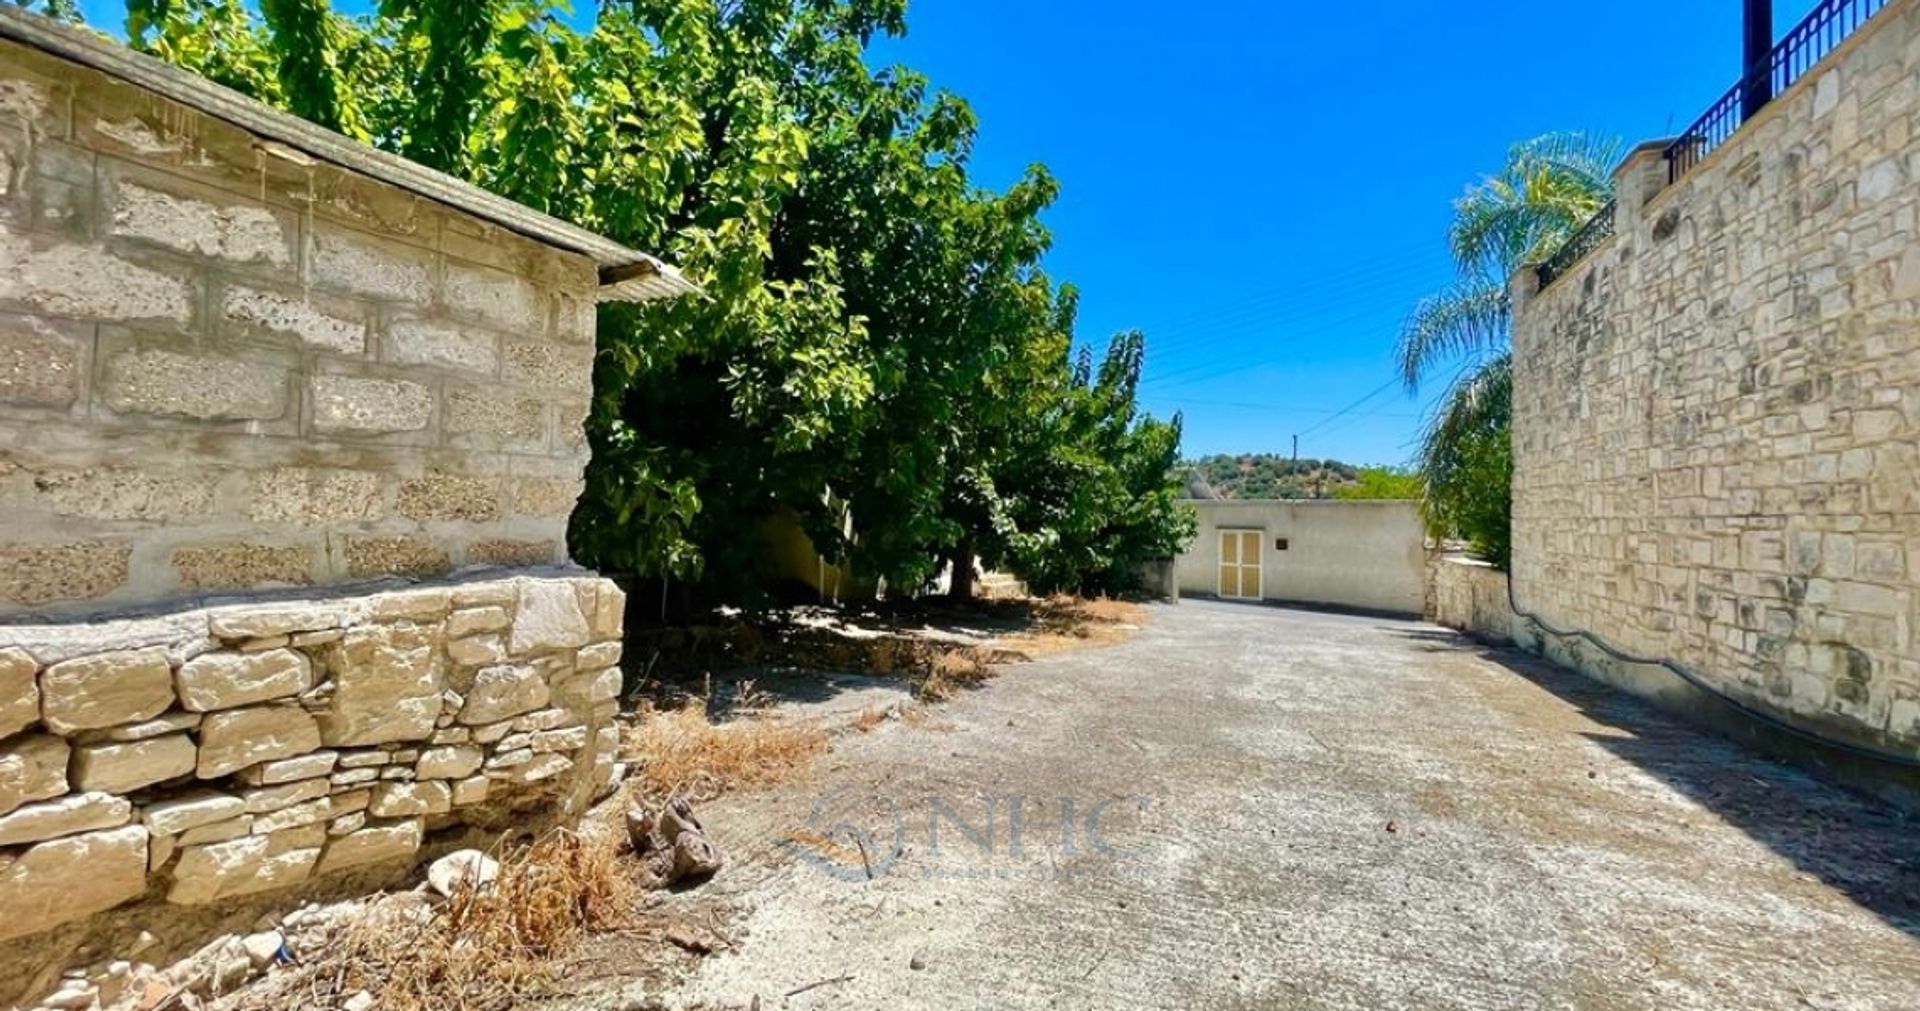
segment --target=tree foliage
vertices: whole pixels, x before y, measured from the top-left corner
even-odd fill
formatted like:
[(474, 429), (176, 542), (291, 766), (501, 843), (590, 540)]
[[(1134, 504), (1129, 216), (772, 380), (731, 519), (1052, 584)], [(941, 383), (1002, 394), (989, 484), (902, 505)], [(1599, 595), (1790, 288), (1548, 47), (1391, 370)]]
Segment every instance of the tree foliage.
[(1512, 463), (1510, 440), (1511, 395), (1509, 278), (1516, 270), (1542, 262), (1611, 198), (1611, 171), (1620, 153), (1618, 142), (1575, 134), (1550, 134), (1513, 146), (1501, 170), (1471, 187), (1456, 203), (1448, 240), (1459, 276), (1449, 288), (1420, 302), (1403, 326), (1398, 350), (1399, 368), (1410, 390), (1417, 390), (1435, 369), (1458, 362), (1458, 368), (1422, 438), (1419, 461), (1428, 523), (1436, 535), (1467, 538), (1476, 553), (1504, 568), (1509, 561)]
[(543, 0), (383, 0), (372, 15), (342, 17), (324, 0), (262, 0), (257, 17), (239, 0), (129, 0), (127, 34), (132, 45), (298, 114), (676, 262), (707, 294), (660, 305), (601, 309), (586, 487), (570, 533), (576, 558), (607, 569), (696, 582), (710, 599), (748, 600), (759, 586), (762, 550), (746, 532), (775, 513), (795, 515), (825, 555), (898, 588), (922, 587), (944, 563), (1005, 565), (1045, 588), (1121, 589), (1140, 560), (1174, 552), (1188, 532), (1169, 477), (1180, 426), (1141, 415), (1135, 397), (1143, 338), (1118, 336), (1097, 366), (1073, 336), (1074, 296), (1040, 269), (1051, 239), (1040, 219), (1059, 187), (1041, 166), (1002, 192), (983, 190), (967, 174), (977, 123), (968, 105), (907, 68), (871, 69), (866, 50), (875, 36), (905, 31), (905, 0), (629, 0), (601, 3), (591, 31), (576, 31)]

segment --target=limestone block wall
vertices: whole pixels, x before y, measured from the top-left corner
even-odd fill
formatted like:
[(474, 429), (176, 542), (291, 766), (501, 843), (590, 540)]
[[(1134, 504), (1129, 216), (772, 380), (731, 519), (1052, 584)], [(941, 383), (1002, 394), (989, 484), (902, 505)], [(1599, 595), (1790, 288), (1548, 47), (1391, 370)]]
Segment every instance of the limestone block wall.
[(1558, 626), (1586, 629), (1632, 654), (1677, 660), (1732, 695), (1824, 734), (1903, 754), (1920, 754), (1920, 366), (1920, 3), (1894, 2), (1682, 180), (1669, 186), (1658, 154), (1642, 152), (1621, 168), (1618, 234), (1545, 291), (1533, 292), (1530, 274), (1516, 281), (1513, 576), (1521, 605)]
[(320, 587), (388, 575), (429, 576), (471, 566), (558, 564), (586, 453), (581, 429), (590, 393), (596, 268), (586, 257), (553, 249), (445, 206), (318, 161), (120, 80), (11, 42), (0, 42), (0, 516), (0, 615), (91, 613), (129, 605), (263, 587)]
[[(301, 885), (370, 865), (409, 858), (434, 832), (462, 824), (533, 825), (539, 817), (575, 812), (613, 777), (623, 594), (607, 580), (581, 575), (531, 575), (353, 596), (196, 609), (116, 623), (0, 627), (0, 941), (48, 931), (145, 898), (156, 905), (148, 926), (163, 930), (169, 908), (204, 905)], [(0, 946), (0, 962), (24, 973), (47, 961)]]

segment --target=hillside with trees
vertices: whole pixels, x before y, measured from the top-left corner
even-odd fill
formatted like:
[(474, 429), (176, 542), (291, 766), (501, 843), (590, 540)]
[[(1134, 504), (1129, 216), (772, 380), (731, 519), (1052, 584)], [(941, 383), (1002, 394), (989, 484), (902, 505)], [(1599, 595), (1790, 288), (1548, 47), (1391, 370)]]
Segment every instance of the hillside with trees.
[[(1421, 485), (1417, 476), (1403, 469), (1379, 466), (1360, 466), (1329, 459), (1299, 458), (1262, 454), (1218, 454), (1185, 461), (1181, 465), (1182, 478), (1197, 477), (1220, 499), (1418, 499)], [(1189, 479), (1189, 491), (1198, 492)]]

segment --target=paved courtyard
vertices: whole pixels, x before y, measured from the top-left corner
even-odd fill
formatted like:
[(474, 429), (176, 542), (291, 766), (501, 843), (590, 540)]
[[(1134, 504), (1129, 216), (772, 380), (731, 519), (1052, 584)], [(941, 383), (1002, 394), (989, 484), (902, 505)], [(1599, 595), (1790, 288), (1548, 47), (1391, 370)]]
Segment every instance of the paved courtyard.
[[(774, 791), (731, 798), (702, 810), (734, 861), (715, 882), (667, 901), (733, 907), (724, 949), (695, 962), (668, 1005), (852, 1008), (1411, 1008), (1796, 1009), (1913, 1011), (1920, 999), (1920, 832), (1880, 808), (1698, 732), (1572, 674), (1417, 623), (1190, 601), (1153, 610), (1151, 626), (1125, 645), (1041, 659), (934, 711), (945, 725), (890, 725), (846, 737), (816, 771)], [(654, 995), (638, 986), (603, 996), (610, 1007)], [(1061, 840), (1061, 804), (1072, 805), (1073, 836)], [(1020, 846), (1013, 847), (1012, 798), (1020, 798)]]

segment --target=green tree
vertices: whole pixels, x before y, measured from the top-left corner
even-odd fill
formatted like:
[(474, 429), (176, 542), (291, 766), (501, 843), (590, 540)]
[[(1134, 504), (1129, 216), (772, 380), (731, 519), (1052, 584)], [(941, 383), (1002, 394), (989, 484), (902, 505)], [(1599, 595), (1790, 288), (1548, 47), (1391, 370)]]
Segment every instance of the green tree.
[(1417, 391), (1442, 365), (1460, 364), (1424, 434), (1418, 457), (1428, 522), (1437, 535), (1465, 537), (1477, 553), (1503, 567), (1509, 562), (1512, 462), (1510, 440), (1511, 391), (1509, 279), (1516, 270), (1542, 262), (1611, 198), (1611, 171), (1618, 159), (1619, 142), (1576, 134), (1549, 134), (1514, 146), (1500, 171), (1473, 186), (1456, 203), (1448, 241), (1459, 276), (1450, 287), (1420, 303), (1403, 326), (1398, 347), (1399, 368), (1410, 392)]
[[(1051, 440), (1078, 441), (1079, 452), (1154, 453), (1179, 430), (1134, 417), (1131, 396), (1098, 398), (1074, 385), (1069, 295), (1039, 270), (1050, 238), (1039, 220), (1058, 188), (1040, 167), (1002, 193), (979, 189), (966, 174), (977, 124), (968, 106), (907, 69), (871, 70), (865, 54), (876, 34), (904, 32), (905, 0), (634, 0), (600, 3), (592, 31), (581, 34), (543, 0), (382, 0), (374, 14), (342, 18), (323, 0), (263, 0), (257, 17), (242, 0), (130, 0), (126, 34), (133, 45), (311, 119), (676, 262), (706, 293), (664, 305), (603, 307), (587, 431), (593, 455), (569, 537), (575, 557), (602, 568), (696, 585), (708, 600), (751, 601), (761, 578), (757, 521), (790, 511), (827, 555), (905, 589), (924, 585), (945, 558), (1022, 559), (1003, 547), (1047, 518), (1015, 507), (1036, 494), (1024, 482), (1061, 476), (1025, 466)], [(1076, 537), (1120, 537), (1159, 502), (1150, 486), (1121, 502), (1110, 474), (1092, 467), (1072, 473), (1090, 483), (1070, 494)], [(1097, 447), (1102, 410), (1126, 415), (1135, 440)], [(1080, 578), (1135, 550), (1111, 545), (1085, 554)], [(843, 535), (841, 503), (852, 503), (853, 535)], [(1132, 477), (1131, 457), (1111, 463)]]
[(1358, 467), (1352, 483), (1342, 485), (1334, 489), (1332, 498), (1342, 500), (1406, 500), (1422, 498), (1424, 487), (1422, 475), (1409, 469), (1383, 466)]

